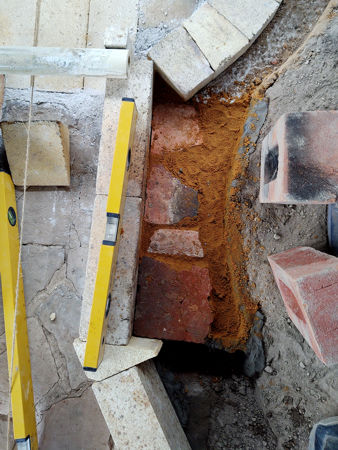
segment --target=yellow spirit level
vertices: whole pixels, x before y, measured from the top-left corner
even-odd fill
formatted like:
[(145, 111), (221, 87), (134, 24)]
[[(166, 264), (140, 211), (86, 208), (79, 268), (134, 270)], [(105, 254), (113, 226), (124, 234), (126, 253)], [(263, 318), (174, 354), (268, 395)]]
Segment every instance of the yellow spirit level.
[(108, 197), (107, 202), (107, 218), (105, 236), (101, 246), (100, 251), (95, 285), (90, 319), (84, 361), (84, 370), (91, 371), (96, 371), (103, 357), (105, 337), (107, 325), (107, 319), (110, 306), (112, 285), (114, 280), (121, 228), (121, 220), (123, 214), (128, 176), (128, 172), (130, 161), (134, 138), (137, 114), (134, 99), (127, 98), (123, 98), (120, 110), (115, 149), (112, 167)]
[[(0, 148), (0, 270), (3, 304), (8, 364), (9, 374), (11, 370), (13, 334), (19, 254), (19, 236), (14, 185), (12, 181), (4, 148)], [(38, 448), (33, 391), (30, 362), (28, 335), (26, 319), (25, 304), (21, 266), (18, 287), (18, 302), (17, 307), (16, 330), (14, 344), (13, 364), (11, 392), (11, 397), (14, 437), (18, 449), (36, 450)]]

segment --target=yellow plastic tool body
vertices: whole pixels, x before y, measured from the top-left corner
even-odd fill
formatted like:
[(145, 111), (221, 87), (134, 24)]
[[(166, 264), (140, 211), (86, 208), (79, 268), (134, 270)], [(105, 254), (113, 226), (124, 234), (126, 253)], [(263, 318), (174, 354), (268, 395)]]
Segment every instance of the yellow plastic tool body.
[(111, 291), (114, 280), (122, 222), (128, 178), (128, 172), (131, 154), (133, 146), (137, 114), (135, 103), (133, 99), (123, 98), (120, 111), (116, 141), (106, 210), (107, 214), (106, 232), (105, 237), (101, 245), (92, 305), (83, 368), (89, 371), (96, 371), (103, 357), (105, 336), (107, 325), (107, 320), (111, 299)]
[[(14, 352), (11, 394), (11, 399), (14, 435), (18, 448), (28, 448), (34, 450), (38, 449), (33, 389), (31, 374), (28, 336), (22, 275), (20, 266), (16, 328), (16, 335), (14, 345)], [(9, 373), (11, 369), (11, 364), (15, 305), (19, 251), (19, 235), (16, 205), (15, 190), (11, 177), (6, 171), (0, 170), (0, 270), (4, 316)]]

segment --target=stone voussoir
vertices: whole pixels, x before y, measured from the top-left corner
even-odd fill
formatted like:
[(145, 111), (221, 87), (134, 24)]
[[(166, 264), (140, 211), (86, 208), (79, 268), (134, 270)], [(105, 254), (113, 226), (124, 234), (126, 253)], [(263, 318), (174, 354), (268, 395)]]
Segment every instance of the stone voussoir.
[(149, 51), (149, 56), (154, 62), (156, 68), (162, 76), (175, 91), (185, 100), (191, 98), (195, 93), (209, 82), (214, 76), (214, 72), (210, 66), (208, 61), (192, 38), (183, 27), (178, 27), (170, 33)]
[[(60, 122), (46, 121), (32, 121), (30, 131), (30, 146), (28, 166), (27, 183), (28, 186), (70, 186), (70, 180), (69, 130), (67, 126)], [(1, 127), (4, 143), (9, 164), (14, 184), (18, 186), (24, 186), (24, 178), (26, 154), (28, 122), (2, 122)]]
[(231, 0), (208, 0), (208, 3), (211, 5), (249, 39), (251, 43), (255, 40), (272, 19), (280, 4), (275, 0), (236, 0), (235, 2)]
[(249, 39), (222, 15), (214, 8), (206, 3), (196, 10), (189, 19), (184, 22), (184, 26), (201, 50), (209, 62), (216, 75), (222, 72), (244, 53), (249, 46)]

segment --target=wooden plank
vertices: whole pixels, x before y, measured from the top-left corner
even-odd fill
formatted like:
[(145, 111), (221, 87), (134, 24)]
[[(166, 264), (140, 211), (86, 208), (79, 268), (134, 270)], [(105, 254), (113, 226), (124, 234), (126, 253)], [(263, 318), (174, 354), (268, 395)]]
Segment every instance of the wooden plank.
[[(36, 0), (16, 0), (4, 1), (0, 1), (0, 46), (34, 46), (34, 41), (35, 18), (36, 8)], [(14, 75), (10, 75), (6, 77), (6, 87), (15, 88), (25, 88), (29, 87), (30, 80), (30, 76)]]
[[(88, 22), (89, 0), (43, 0), (41, 3), (40, 18), (38, 30), (38, 39), (37, 46), (42, 47), (84, 48), (85, 48)], [(83, 87), (83, 79), (74, 77), (66, 79), (58, 77), (40, 77), (36, 79), (35, 85), (38, 89), (56, 91), (68, 91)]]
[(0, 73), (8, 74), (19, 73), (23, 74), (42, 75), (83, 76), (107, 77), (114, 78), (127, 78), (129, 62), (129, 51), (125, 49), (73, 49), (42, 47), (0, 47)]

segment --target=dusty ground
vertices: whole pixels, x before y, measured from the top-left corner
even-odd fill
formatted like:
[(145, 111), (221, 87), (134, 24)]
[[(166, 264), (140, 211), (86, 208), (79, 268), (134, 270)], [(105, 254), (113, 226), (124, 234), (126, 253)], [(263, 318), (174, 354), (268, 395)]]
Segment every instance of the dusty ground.
[[(288, 318), (281, 298), (272, 276), (267, 260), (267, 255), (299, 245), (307, 245), (326, 250), (326, 206), (289, 206), (261, 205), (257, 199), (259, 190), (258, 182), (259, 174), (260, 147), (262, 139), (279, 116), (285, 112), (337, 108), (337, 80), (336, 74), (338, 23), (337, 10), (323, 28), (320, 35), (312, 37), (299, 54), (266, 92), (269, 103), (268, 114), (255, 150), (249, 156), (249, 167), (239, 201), (249, 204), (253, 214), (262, 219), (258, 226), (248, 219), (247, 208), (243, 208), (243, 218), (245, 225), (243, 235), (246, 245), (251, 249), (247, 266), (250, 282), (252, 298), (257, 301), (264, 316), (263, 341), (267, 369), (252, 379), (242, 375), (243, 355), (239, 353), (231, 356), (214, 351), (206, 354), (192, 346), (165, 345), (158, 359), (158, 367), (192, 445), (193, 449), (230, 449), (237, 448), (255, 450), (264, 448), (295, 449), (306, 450), (311, 426), (321, 418), (338, 414), (338, 367), (326, 368), (317, 358)], [(235, 67), (212, 83), (216, 92), (228, 85), (233, 87), (232, 78), (236, 72)], [(305, 15), (306, 3), (285, 2), (285, 8)], [(264, 34), (252, 49), (258, 55), (265, 54), (266, 44)], [(310, 22), (316, 18), (314, 12), (321, 10), (326, 2), (311, 2)], [(291, 48), (300, 43), (299, 37), (291, 40)], [(246, 55), (235, 66), (244, 67)], [(206, 98), (210, 95), (210, 89), (204, 91)], [(296, 20), (295, 16), (290, 16), (291, 21)], [(272, 23), (272, 30), (277, 25)]]

